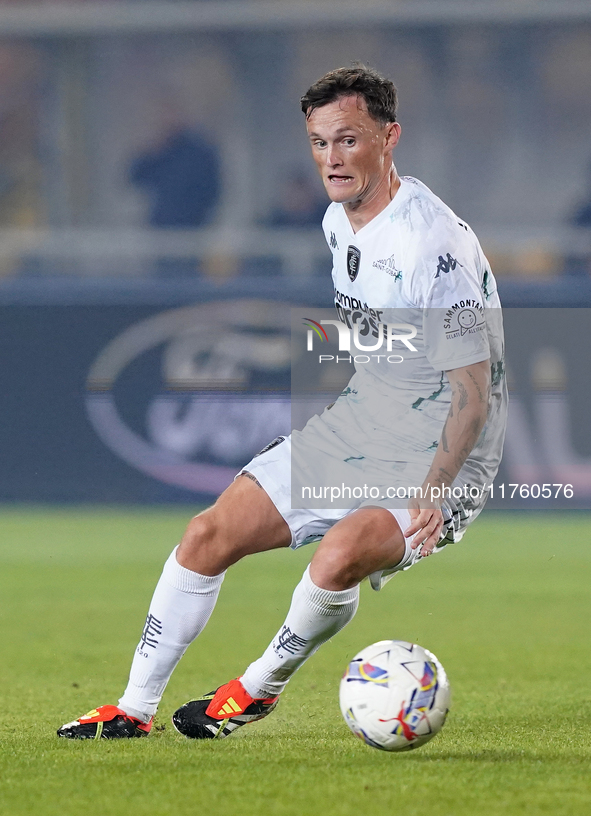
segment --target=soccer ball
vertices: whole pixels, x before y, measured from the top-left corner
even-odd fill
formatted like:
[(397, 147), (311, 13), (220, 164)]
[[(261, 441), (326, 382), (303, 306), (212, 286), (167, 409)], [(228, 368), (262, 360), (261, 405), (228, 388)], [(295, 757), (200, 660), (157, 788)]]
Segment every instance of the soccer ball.
[(380, 641), (360, 651), (349, 664), (340, 684), (340, 706), (345, 721), (353, 733), (371, 747), (389, 751), (407, 751), (425, 744), (441, 730), (447, 716), (450, 697), (450, 686), (443, 667), (432, 653), (418, 645), (402, 641)]

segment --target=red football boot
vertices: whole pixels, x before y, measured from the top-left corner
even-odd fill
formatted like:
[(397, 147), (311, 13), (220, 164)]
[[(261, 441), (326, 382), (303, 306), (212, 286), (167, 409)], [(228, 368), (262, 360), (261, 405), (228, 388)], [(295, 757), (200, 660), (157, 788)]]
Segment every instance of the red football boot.
[(252, 698), (244, 688), (239, 679), (234, 679), (210, 693), (196, 700), (188, 702), (174, 713), (172, 720), (174, 726), (181, 734), (194, 739), (218, 739), (226, 737), (241, 726), (261, 719), (273, 711), (280, 698)]
[(128, 715), (116, 706), (110, 705), (105, 705), (91, 711), (77, 720), (63, 725), (57, 732), (57, 736), (72, 739), (114, 739), (143, 737), (148, 735), (152, 727), (153, 717), (147, 724)]

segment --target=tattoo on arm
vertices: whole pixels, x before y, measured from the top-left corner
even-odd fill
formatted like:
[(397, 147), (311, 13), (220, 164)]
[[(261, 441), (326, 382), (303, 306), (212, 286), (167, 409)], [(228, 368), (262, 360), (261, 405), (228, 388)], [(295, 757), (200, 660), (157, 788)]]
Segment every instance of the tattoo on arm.
[(262, 485), (260, 483), (253, 474), (247, 471), (243, 471), (238, 475), (243, 476), (244, 476), (253, 481), (256, 485), (262, 489)]
[(460, 394), (458, 409), (460, 412), (468, 403), (468, 394), (466, 389), (464, 385), (461, 381), (458, 381), (458, 390)]
[(446, 434), (447, 420), (445, 424), (444, 424), (441, 437), (441, 441), (442, 447), (445, 452), (445, 453), (449, 453), (449, 448)]
[(443, 467), (439, 467), (439, 477), (442, 483), (446, 483), (450, 484), (453, 480), (451, 474)]
[(467, 374), (471, 380), (478, 394), (479, 402), (484, 404), (485, 399), (479, 384), (476, 379), (470, 371), (466, 370)]

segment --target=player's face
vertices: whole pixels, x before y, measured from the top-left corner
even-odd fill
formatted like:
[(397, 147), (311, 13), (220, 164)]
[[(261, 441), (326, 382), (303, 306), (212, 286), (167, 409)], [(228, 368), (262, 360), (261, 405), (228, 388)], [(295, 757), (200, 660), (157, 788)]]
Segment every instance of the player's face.
[(307, 129), (315, 161), (330, 199), (339, 203), (360, 204), (371, 200), (389, 180), (392, 163), (391, 151), (399, 139), (400, 127), (395, 123), (381, 125), (369, 115), (364, 99), (355, 95), (342, 98), (314, 110), (307, 120)]

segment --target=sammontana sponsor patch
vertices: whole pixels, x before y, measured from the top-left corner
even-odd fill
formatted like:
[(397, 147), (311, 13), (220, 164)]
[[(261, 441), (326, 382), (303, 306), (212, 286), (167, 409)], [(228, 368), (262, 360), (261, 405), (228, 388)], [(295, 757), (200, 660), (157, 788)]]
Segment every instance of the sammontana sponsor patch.
[(484, 312), (481, 304), (477, 300), (469, 299), (457, 301), (452, 307), (445, 311), (443, 327), (446, 335), (446, 339), (452, 339), (463, 336), (466, 334), (472, 334), (483, 331), (485, 327), (485, 323)]

